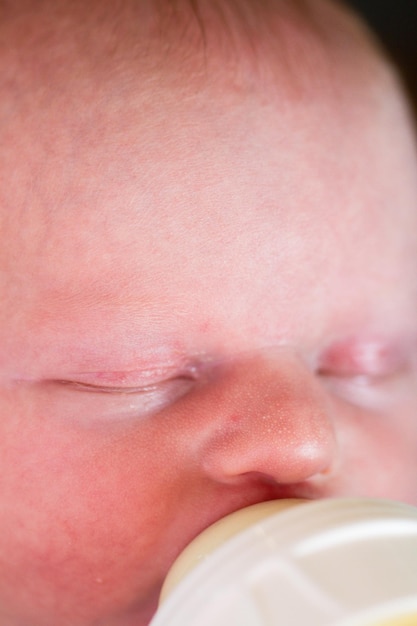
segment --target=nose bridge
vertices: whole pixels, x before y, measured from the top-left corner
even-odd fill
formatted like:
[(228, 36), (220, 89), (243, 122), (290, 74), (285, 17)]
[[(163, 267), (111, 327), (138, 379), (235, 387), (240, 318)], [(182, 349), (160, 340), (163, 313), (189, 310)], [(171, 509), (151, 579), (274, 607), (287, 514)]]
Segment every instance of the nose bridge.
[(333, 423), (330, 417), (325, 395), (314, 376), (297, 356), (288, 351), (280, 349), (261, 353), (228, 365), (215, 389), (216, 400), (212, 402), (212, 412), (208, 434), (202, 452), (205, 471), (218, 480), (229, 481), (241, 475), (255, 472), (263, 474), (282, 484), (301, 482), (327, 470), (331, 464), (335, 449)]

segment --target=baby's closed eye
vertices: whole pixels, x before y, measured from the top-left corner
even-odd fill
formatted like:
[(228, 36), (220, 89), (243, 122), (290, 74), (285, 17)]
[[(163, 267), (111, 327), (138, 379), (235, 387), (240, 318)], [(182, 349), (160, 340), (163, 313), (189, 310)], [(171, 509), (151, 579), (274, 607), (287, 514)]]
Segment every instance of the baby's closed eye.
[(195, 373), (191, 367), (177, 372), (167, 371), (141, 372), (133, 375), (118, 376), (124, 381), (111, 384), (111, 376), (97, 376), (96, 382), (92, 382), (93, 376), (81, 376), (71, 379), (61, 379), (50, 382), (50, 393), (71, 405), (80, 407), (84, 414), (90, 413), (92, 419), (111, 419), (142, 418), (159, 411), (172, 404), (191, 390), (195, 383)]
[(391, 341), (380, 337), (354, 337), (333, 344), (323, 351), (317, 363), (317, 373), (332, 392), (355, 404), (379, 408), (388, 402), (394, 401), (412, 374), (412, 342), (407, 342), (400, 340)]

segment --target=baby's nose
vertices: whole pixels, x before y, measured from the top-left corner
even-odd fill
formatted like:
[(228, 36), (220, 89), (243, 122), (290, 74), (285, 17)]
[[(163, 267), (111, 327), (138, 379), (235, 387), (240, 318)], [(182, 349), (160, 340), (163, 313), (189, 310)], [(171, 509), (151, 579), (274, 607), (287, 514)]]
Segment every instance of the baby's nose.
[(287, 349), (277, 348), (243, 359), (228, 366), (216, 382), (206, 390), (207, 396), (204, 435), (200, 440), (199, 457), (206, 474), (217, 481), (235, 483), (250, 474), (260, 475), (279, 484), (300, 483), (320, 474), (329, 472), (336, 455), (336, 439), (326, 395), (320, 384), (299, 357)]

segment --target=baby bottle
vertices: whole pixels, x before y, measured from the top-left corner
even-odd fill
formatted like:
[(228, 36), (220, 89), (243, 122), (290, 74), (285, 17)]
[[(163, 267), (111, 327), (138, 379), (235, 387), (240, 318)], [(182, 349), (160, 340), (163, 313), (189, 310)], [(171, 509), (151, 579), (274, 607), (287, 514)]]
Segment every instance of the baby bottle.
[(150, 626), (417, 626), (417, 508), (387, 500), (342, 498), (315, 501), (281, 500), (258, 504), (232, 514), (208, 528), (187, 547), (171, 568), (162, 590), (160, 606)]

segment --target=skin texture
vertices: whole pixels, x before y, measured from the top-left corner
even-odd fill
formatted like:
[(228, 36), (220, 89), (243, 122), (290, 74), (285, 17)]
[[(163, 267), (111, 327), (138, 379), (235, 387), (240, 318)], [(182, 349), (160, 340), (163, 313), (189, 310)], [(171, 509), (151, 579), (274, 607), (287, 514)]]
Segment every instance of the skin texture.
[[(321, 498), (348, 495), (394, 498), (417, 505), (416, 282), (417, 240), (416, 155), (407, 110), (394, 78), (352, 19), (318, 1), (308, 6), (327, 23), (344, 23), (343, 39), (294, 19), (275, 17), (292, 67), (277, 56), (276, 46), (241, 37), (241, 47), (226, 49), (194, 20), (195, 45), (166, 51), (154, 37), (134, 50), (129, 10), (115, 22), (115, 3), (91, 3), (92, 18), (83, 14), (82, 4), (42, 3), (43, 10), (22, 2), (4, 14), (1, 49), (0, 236), (0, 624), (9, 626), (145, 626), (153, 615), (160, 586), (171, 563), (193, 537), (215, 520), (246, 505), (281, 497)], [(144, 30), (158, 23), (150, 10)], [(225, 70), (215, 70), (223, 54)]]

